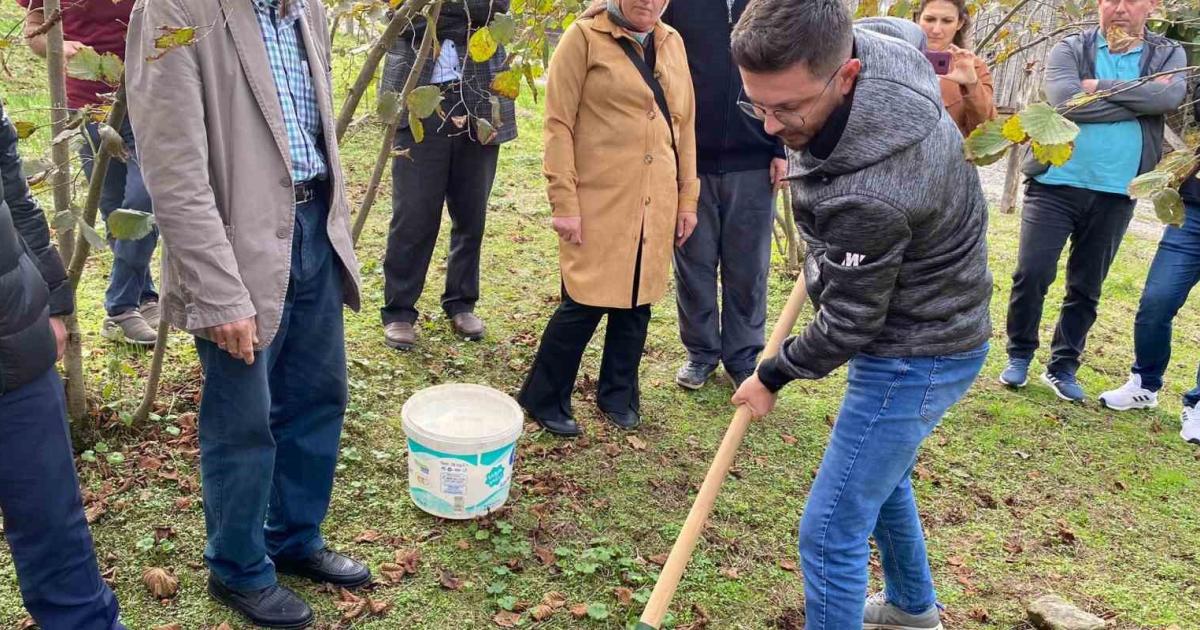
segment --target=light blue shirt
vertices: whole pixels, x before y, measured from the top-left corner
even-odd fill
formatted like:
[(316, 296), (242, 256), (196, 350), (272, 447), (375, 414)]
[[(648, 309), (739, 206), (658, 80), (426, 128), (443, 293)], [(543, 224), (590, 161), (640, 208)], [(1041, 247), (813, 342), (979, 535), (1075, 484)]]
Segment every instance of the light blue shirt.
[[(1070, 186), (1100, 192), (1126, 195), (1129, 183), (1137, 174), (1140, 164), (1142, 148), (1142, 131), (1137, 119), (1105, 123), (1081, 123), (1074, 150), (1069, 161), (1061, 167), (1052, 167), (1036, 180), (1044, 184)], [(1096, 79), (1124, 81), (1136, 80), (1141, 76), (1142, 44), (1124, 53), (1112, 53), (1103, 35), (1098, 33), (1096, 53)]]
[(299, 22), (307, 0), (299, 0), (290, 4), (286, 15), (278, 15), (279, 0), (253, 0), (253, 5), (262, 33), (270, 68), (283, 114), (288, 141), (293, 180), (298, 183), (326, 177), (328, 170), (321, 146), (321, 117), (313, 84), (314, 78), (310, 70), (307, 52), (301, 37)]

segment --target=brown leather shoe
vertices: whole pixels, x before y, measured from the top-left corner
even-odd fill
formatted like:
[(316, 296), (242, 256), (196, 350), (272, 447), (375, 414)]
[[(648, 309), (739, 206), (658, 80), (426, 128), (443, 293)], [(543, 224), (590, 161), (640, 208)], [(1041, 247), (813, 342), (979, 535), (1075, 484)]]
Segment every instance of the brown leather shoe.
[(483, 338), (485, 331), (485, 326), (482, 320), (472, 312), (464, 312), (452, 316), (451, 321), (453, 327), (456, 333), (467, 340), (472, 341), (476, 341)]
[(416, 342), (417, 338), (416, 331), (412, 323), (406, 322), (393, 322), (386, 325), (384, 329), (385, 344), (391, 348), (404, 351), (412, 349)]

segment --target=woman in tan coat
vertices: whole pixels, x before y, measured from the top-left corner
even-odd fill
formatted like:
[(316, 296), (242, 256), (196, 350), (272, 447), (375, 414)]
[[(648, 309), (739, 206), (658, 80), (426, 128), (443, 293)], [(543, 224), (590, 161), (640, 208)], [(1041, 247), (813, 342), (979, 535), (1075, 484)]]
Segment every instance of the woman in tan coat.
[[(700, 184), (696, 173), (693, 93), (684, 45), (678, 33), (658, 20), (668, 0), (609, 0), (597, 4), (566, 31), (551, 61), (546, 92), (544, 167), (555, 229), (559, 236), (562, 302), (548, 324), (536, 358), (519, 396), (522, 405), (546, 431), (572, 437), (582, 432), (572, 415), (570, 398), (582, 355), (603, 315), (609, 315), (596, 401), (604, 416), (624, 430), (639, 426), (638, 369), (646, 337), (651, 304), (663, 296), (667, 287), (673, 248), (686, 241), (695, 225)], [(666, 107), (660, 106), (651, 82), (660, 88)]]
[(981, 124), (996, 117), (997, 111), (994, 101), (994, 89), (992, 77), (984, 61), (966, 48), (966, 36), (969, 31), (970, 19), (965, 0), (922, 0), (917, 15), (917, 21), (926, 35), (928, 49), (932, 51), (949, 52), (952, 56), (950, 72), (939, 77), (944, 106), (965, 137)]

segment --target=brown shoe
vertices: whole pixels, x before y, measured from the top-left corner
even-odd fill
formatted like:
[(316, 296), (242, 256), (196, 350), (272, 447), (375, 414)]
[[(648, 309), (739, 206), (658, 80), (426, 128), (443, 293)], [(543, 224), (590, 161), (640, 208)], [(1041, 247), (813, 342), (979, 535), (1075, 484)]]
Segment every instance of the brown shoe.
[(404, 351), (412, 349), (416, 342), (416, 331), (413, 324), (408, 322), (393, 322), (386, 325), (384, 329), (385, 344), (391, 348)]
[(467, 340), (472, 341), (476, 341), (483, 338), (485, 331), (485, 326), (482, 320), (472, 312), (464, 312), (452, 316), (451, 321), (453, 327), (456, 333)]

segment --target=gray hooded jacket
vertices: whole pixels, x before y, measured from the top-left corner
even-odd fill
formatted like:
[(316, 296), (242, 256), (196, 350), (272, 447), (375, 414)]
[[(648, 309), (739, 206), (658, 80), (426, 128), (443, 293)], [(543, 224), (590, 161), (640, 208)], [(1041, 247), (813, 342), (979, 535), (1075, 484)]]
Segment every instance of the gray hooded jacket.
[(943, 108), (937, 79), (923, 54), (912, 45), (856, 25), (855, 54), (862, 64), (843, 132), (826, 159), (817, 158), (807, 149), (790, 154), (790, 174), (794, 213), (808, 247), (804, 275), (817, 316), (800, 335), (787, 340), (779, 356), (760, 365), (759, 377), (767, 387), (776, 390), (791, 379), (820, 379), (859, 353), (893, 357), (945, 355), (974, 350), (986, 342), (991, 332), (989, 305), (992, 289), (986, 249), (987, 206), (975, 168), (964, 159), (960, 133)]

